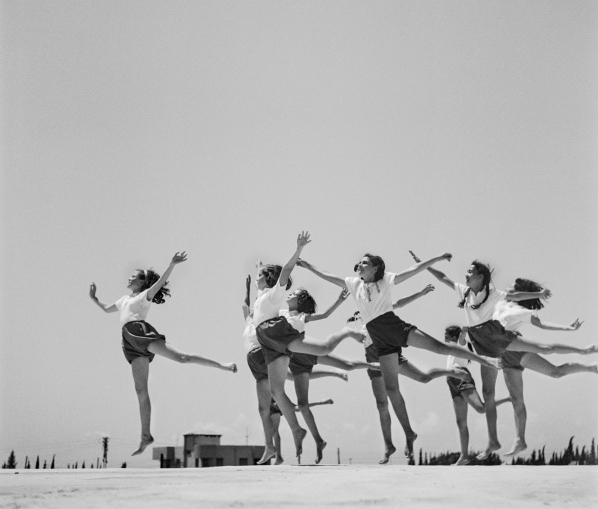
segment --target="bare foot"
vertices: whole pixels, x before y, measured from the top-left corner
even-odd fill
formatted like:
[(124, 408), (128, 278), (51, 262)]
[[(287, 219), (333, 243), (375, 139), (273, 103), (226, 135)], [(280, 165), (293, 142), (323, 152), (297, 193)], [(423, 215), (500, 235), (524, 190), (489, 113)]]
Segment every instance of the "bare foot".
[(295, 434), (293, 434), (293, 437), (296, 449), (296, 455), (299, 460), (302, 453), (302, 443), (304, 439), (307, 434), (306, 430), (302, 428), (299, 428), (299, 431)]
[(278, 455), (276, 455), (275, 465), (279, 465), (283, 463), (284, 460), (283, 460), (282, 456)]
[(457, 378), (463, 381), (469, 380), (468, 379), (469, 375), (467, 372), (460, 368), (455, 367), (450, 370), (454, 373), (450, 376)]
[(480, 364), (489, 367), (496, 369), (502, 369), (502, 362), (500, 358), (495, 358), (483, 356), (481, 356), (483, 362), (480, 362)]
[(450, 466), (460, 466), (469, 464), (470, 462), (469, 458), (462, 455), (461, 454), (456, 463), (455, 463)]
[(585, 354), (589, 354), (598, 352), (598, 345), (589, 345), (589, 346), (585, 348), (583, 353)]
[(598, 375), (598, 363), (592, 363), (591, 366), (593, 368), (593, 372), (597, 373)]
[(275, 449), (268, 448), (266, 447), (262, 457), (257, 463), (259, 465), (265, 464), (278, 454), (277, 453)]
[(387, 464), (389, 461), (390, 456), (396, 452), (396, 447), (395, 449), (394, 445), (391, 445), (386, 447), (384, 458), (379, 461), (379, 464)]
[(343, 379), (344, 381), (348, 381), (348, 373), (344, 372), (338, 374), (339, 378)]
[(521, 440), (517, 439), (510, 450), (503, 455), (506, 456), (514, 456), (523, 451), (527, 449), (527, 445), (525, 441), (526, 440)]
[(135, 456), (140, 454), (144, 452), (144, 451), (148, 446), (154, 442), (153, 436), (149, 435), (145, 435), (144, 437), (143, 435), (138, 448), (133, 454), (132, 452), (132, 456)]
[(323, 441), (319, 443), (316, 443), (317, 451), (317, 457), (315, 461), (316, 465), (320, 463), (323, 457), (323, 451), (327, 444), (325, 441)]
[(379, 362), (371, 362), (369, 368), (369, 369), (377, 371), (381, 371), (380, 364)]
[(359, 342), (363, 342), (365, 340), (365, 336), (362, 332), (356, 331), (349, 327), (344, 327), (342, 332), (346, 333), (347, 337), (351, 337)]
[(324, 401), (323, 404), (332, 404), (335, 402), (331, 399), (328, 399)]
[(221, 365), (224, 370), (231, 371), (234, 373), (238, 372), (237, 371), (237, 367), (235, 363), (225, 363)]
[(477, 455), (477, 459), (482, 461), (488, 458), (491, 454), (499, 449), (500, 449), (501, 445), (499, 442), (493, 442), (488, 445), (485, 451)]
[(406, 439), (406, 444), (404, 452), (406, 458), (412, 458), (413, 456), (413, 445), (418, 436), (416, 433), (412, 433), (414, 434), (412, 435)]

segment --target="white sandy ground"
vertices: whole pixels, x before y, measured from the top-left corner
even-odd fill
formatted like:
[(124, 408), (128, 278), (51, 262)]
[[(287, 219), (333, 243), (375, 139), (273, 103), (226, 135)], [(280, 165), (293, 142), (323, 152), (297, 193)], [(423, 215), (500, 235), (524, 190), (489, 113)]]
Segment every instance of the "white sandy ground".
[(0, 475), (0, 507), (15, 509), (51, 508), (70, 509), (120, 508), (135, 509), (166, 508), (170, 509), (238, 507), (242, 508), (321, 507), (351, 508), (380, 507), (463, 509), (472, 508), (598, 507), (598, 466), (540, 467), (520, 466), (474, 467), (425, 467), (353, 465), (323, 466), (283, 466), (224, 467), (197, 469), (16, 470), (1, 470)]

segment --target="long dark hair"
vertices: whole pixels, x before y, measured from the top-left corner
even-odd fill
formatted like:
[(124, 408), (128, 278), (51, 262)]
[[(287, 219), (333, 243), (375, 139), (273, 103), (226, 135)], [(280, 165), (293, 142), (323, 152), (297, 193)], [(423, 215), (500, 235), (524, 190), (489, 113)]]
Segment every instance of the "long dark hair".
[[(273, 288), (276, 284), (280, 276), (282, 270), (282, 266), (278, 265), (269, 264), (262, 266), (261, 272), (265, 275), (266, 279), (266, 284), (269, 288)], [(289, 275), (288, 280), (286, 287), (286, 291), (290, 289), (292, 285), (292, 279)]]
[[(374, 278), (372, 282), (376, 282), (382, 279), (384, 275), (385, 269), (385, 264), (382, 258), (379, 256), (367, 253), (362, 256), (364, 257), (368, 257), (372, 263), (372, 265), (376, 268), (376, 272), (374, 274)], [(355, 273), (357, 270), (358, 264), (355, 264), (354, 269)]]
[(445, 328), (445, 333), (446, 333), (452, 338), (457, 342), (460, 335), (462, 330), (461, 327), (460, 327), (456, 325), (452, 325)]
[[(142, 282), (140, 289), (140, 291), (144, 291), (150, 288), (160, 279), (160, 275), (152, 269), (143, 270), (138, 268), (137, 270), (139, 277)], [(163, 304), (165, 301), (165, 297), (170, 297), (170, 289), (166, 286), (169, 284), (168, 281), (164, 283), (151, 301), (157, 304)]]
[(303, 288), (299, 288), (297, 291), (297, 302), (298, 304), (297, 309), (300, 313), (304, 313), (309, 315), (316, 313), (317, 305), (315, 300), (307, 290)]
[[(530, 292), (539, 292), (543, 290), (543, 287), (536, 282), (528, 279), (518, 278), (515, 280), (514, 289), (515, 291)], [(532, 310), (537, 310), (542, 309), (544, 305), (539, 298), (533, 298), (520, 301), (516, 301), (517, 304), (525, 308)]]
[[(477, 273), (482, 275), (483, 279), (482, 283), (485, 291), (485, 296), (481, 303), (472, 305), (470, 309), (477, 309), (483, 305), (489, 297), (490, 291), (491, 276), (492, 272), (488, 265), (482, 263), (475, 259), (471, 264), (474, 268)], [(458, 305), (458, 307), (463, 308), (465, 307), (467, 297), (471, 291), (471, 288), (468, 288), (464, 294), (462, 301)]]

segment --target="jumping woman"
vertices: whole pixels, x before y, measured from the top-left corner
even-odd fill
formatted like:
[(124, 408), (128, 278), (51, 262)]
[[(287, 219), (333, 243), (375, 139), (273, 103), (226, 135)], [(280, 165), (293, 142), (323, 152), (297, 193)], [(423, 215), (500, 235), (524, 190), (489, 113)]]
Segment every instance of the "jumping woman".
[(297, 458), (302, 455), (302, 443), (307, 432), (299, 425), (292, 404), (284, 390), (284, 384), (287, 374), (291, 352), (302, 353), (320, 356), (328, 355), (343, 339), (350, 337), (361, 339), (362, 335), (348, 327), (328, 337), (327, 341), (319, 341), (304, 337), (304, 333), (299, 332), (279, 313), (285, 293), (290, 287), (292, 283), (290, 275), (303, 249), (310, 241), (308, 232), (303, 232), (297, 236), (297, 247), (295, 253), (284, 266), (274, 265), (263, 265), (258, 260), (258, 272), (256, 280), (258, 295), (254, 304), (254, 320), (258, 340), (262, 347), (268, 371), (268, 376), (272, 395), (290, 426), (294, 439)]
[[(526, 320), (532, 320), (524, 308), (515, 303), (526, 300), (547, 299), (552, 295), (549, 289), (539, 287), (540, 291), (517, 291), (513, 285), (506, 292), (491, 288), (491, 271), (487, 265), (475, 260), (471, 265), (465, 276), (466, 284), (455, 283), (442, 272), (433, 268), (428, 269), (438, 280), (456, 291), (461, 299), (459, 305), (465, 312), (467, 326), (463, 328), (460, 344), (464, 343), (464, 336), (468, 334), (475, 351), (481, 355), (498, 358), (506, 352), (529, 352), (538, 354), (563, 353), (580, 353), (577, 348), (561, 344), (545, 344), (534, 342), (524, 338), (515, 331)], [(478, 455), (478, 460), (483, 460), (501, 447), (497, 434), (497, 415), (495, 405), (495, 385), (498, 372), (494, 369), (481, 367), (482, 391), (485, 403), (489, 438), (487, 449)], [(573, 324), (578, 327), (582, 324), (577, 321)], [(415, 260), (420, 259), (410, 252)]]
[[(242, 307), (245, 320), (245, 328), (243, 334), (244, 347), (248, 365), (256, 382), (256, 389), (258, 401), (258, 410), (264, 432), (266, 446), (263, 455), (257, 464), (264, 464), (274, 457), (276, 465), (282, 463), (280, 453), (280, 438), (278, 432), (279, 416), (281, 412), (272, 399), (268, 377), (268, 372), (262, 348), (257, 339), (256, 330), (253, 321), (253, 312), (250, 306), (251, 276), (246, 277), (246, 294)], [(323, 368), (317, 371), (311, 371), (309, 377), (313, 379), (329, 376), (340, 378), (347, 381), (347, 373)], [(289, 369), (286, 379), (293, 380), (293, 375)]]
[(445, 355), (453, 355), (473, 360), (489, 366), (494, 365), (480, 356), (456, 345), (448, 345), (440, 342), (399, 318), (393, 311), (391, 296), (392, 285), (396, 285), (426, 269), (438, 261), (451, 259), (451, 255), (447, 253), (424, 262), (418, 263), (400, 273), (386, 272), (384, 262), (381, 257), (367, 254), (353, 267), (358, 276), (344, 279), (319, 269), (304, 260), (299, 260), (298, 265), (307, 269), (327, 281), (349, 290), (366, 325), (367, 330), (378, 352), (385, 387), (396, 415), (407, 436), (407, 450), (410, 457), (413, 453), (413, 444), (417, 436), (410, 425), (405, 402), (399, 389), (398, 376), (399, 358), (403, 347), (412, 346)]
[(112, 304), (105, 304), (96, 297), (96, 283), (91, 283), (89, 293), (92, 300), (103, 310), (108, 313), (119, 311), (122, 330), (122, 347), (125, 358), (131, 365), (135, 388), (138, 397), (141, 422), (141, 440), (138, 448), (132, 455), (141, 454), (154, 440), (150, 432), (151, 406), (148, 389), (149, 364), (156, 354), (181, 363), (190, 363), (236, 372), (238, 367), (233, 363), (221, 363), (193, 354), (183, 353), (165, 342), (165, 336), (159, 333), (155, 328), (145, 321), (151, 303), (161, 304), (165, 302), (165, 297), (169, 296), (168, 279), (174, 267), (187, 259), (185, 252), (175, 253), (169, 266), (162, 276), (151, 269), (145, 270), (138, 270), (129, 278), (127, 288), (132, 292)]

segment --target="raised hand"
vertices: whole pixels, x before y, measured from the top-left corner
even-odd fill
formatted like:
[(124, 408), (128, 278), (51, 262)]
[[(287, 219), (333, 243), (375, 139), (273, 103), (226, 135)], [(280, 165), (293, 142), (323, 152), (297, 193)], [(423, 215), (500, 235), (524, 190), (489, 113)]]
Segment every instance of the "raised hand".
[(551, 297), (552, 294), (550, 290), (546, 288), (544, 288), (540, 293), (540, 298), (541, 298), (546, 300)]
[(246, 287), (249, 291), (250, 290), (251, 282), (251, 277), (249, 274), (246, 279)]
[(300, 258), (297, 261), (296, 266), (302, 267), (305, 268), (306, 266), (306, 262)]
[(418, 258), (413, 252), (414, 251), (409, 250), (409, 252), (413, 258), (416, 263), (420, 263), (421, 261), (422, 260)]
[(432, 284), (428, 284), (422, 291), (422, 294), (425, 295), (435, 290), (435, 288)]
[(184, 251), (180, 253), (179, 252), (175, 253), (175, 254), (172, 259), (172, 263), (177, 264), (181, 263), (187, 260), (187, 256), (185, 251)]
[(94, 301), (96, 298), (96, 294), (97, 288), (95, 284), (95, 283), (92, 282), (90, 285), (89, 293), (90, 299), (91, 297)]
[(583, 321), (579, 321), (578, 317), (570, 326), (571, 330), (576, 330), (580, 328), (583, 323)]
[(350, 294), (349, 290), (345, 288), (346, 289), (343, 289), (339, 295), (338, 299), (341, 300), (345, 300)]
[(441, 258), (444, 259), (448, 260), (450, 262), (452, 258), (452, 254), (448, 253), (443, 253), (445, 254), (441, 255)]
[(302, 248), (306, 246), (311, 240), (309, 239), (310, 235), (308, 231), (302, 231), (302, 233), (298, 235), (297, 240), (297, 246), (298, 248)]

